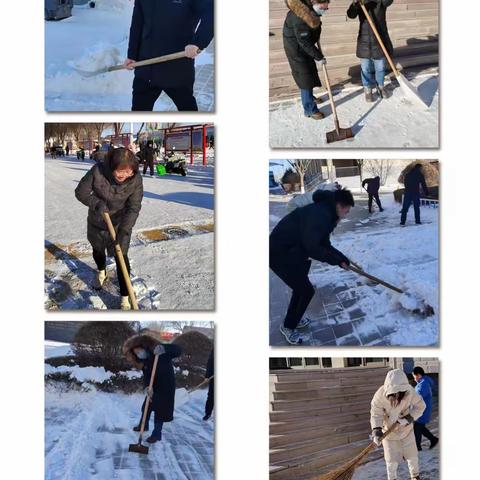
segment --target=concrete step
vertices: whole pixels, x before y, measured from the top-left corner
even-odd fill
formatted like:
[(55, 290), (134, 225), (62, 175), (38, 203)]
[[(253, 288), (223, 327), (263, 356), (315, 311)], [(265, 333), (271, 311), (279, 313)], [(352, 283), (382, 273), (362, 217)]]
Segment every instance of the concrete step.
[(311, 369), (275, 370), (270, 372), (270, 376), (278, 383), (289, 382), (300, 382), (332, 378), (342, 379), (353, 378), (364, 378), (372, 376), (377, 377), (377, 375), (386, 375), (390, 368), (388, 367), (360, 367), (356, 368), (349, 368), (345, 369), (339, 368), (317, 369)]
[(373, 395), (379, 386), (379, 382), (374, 383), (376, 384), (349, 386), (351, 385), (333, 386), (320, 387), (322, 386), (310, 387), (308, 389), (288, 390), (276, 391), (272, 392), (273, 398), (274, 401), (281, 400), (296, 400), (307, 399), (312, 400), (317, 399), (319, 400), (337, 398), (341, 397), (342, 398), (356, 396)]
[(291, 391), (315, 389), (325, 387), (350, 386), (374, 385), (378, 385), (379, 383), (378, 377), (361, 377), (357, 378), (350, 378), (346, 379), (340, 378), (327, 378), (307, 381), (289, 382), (278, 382), (273, 384), (274, 391)]

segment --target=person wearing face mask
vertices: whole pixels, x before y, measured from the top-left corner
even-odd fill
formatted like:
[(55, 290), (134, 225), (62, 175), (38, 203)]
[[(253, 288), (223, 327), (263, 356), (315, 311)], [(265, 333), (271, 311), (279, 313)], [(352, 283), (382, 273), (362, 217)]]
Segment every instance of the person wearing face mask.
[[(149, 402), (145, 426), (145, 431), (149, 431), (149, 424), (152, 413), (154, 413), (154, 429), (146, 441), (152, 444), (162, 440), (162, 431), (164, 423), (171, 422), (174, 418), (175, 396), (176, 385), (174, 368), (172, 360), (182, 354), (181, 348), (174, 344), (162, 344), (151, 336), (143, 334), (131, 337), (123, 344), (123, 352), (129, 362), (143, 373), (143, 381), (146, 397), (142, 405), (140, 418), (138, 424), (132, 429), (136, 432), (140, 431), (145, 406), (145, 402)], [(154, 358), (158, 354), (158, 361), (152, 390), (148, 390), (153, 370)]]
[(386, 89), (384, 85), (386, 65), (386, 59), (382, 49), (360, 5), (360, 1), (364, 3), (365, 7), (374, 23), (387, 50), (390, 56), (393, 54), (393, 45), (389, 36), (386, 15), (387, 9), (393, 2), (393, 0), (353, 0), (347, 12), (347, 16), (352, 19), (359, 18), (359, 31), (357, 39), (357, 56), (361, 61), (361, 78), (364, 89), (366, 102), (374, 102), (373, 90), (376, 86), (379, 96), (383, 99), (388, 99), (392, 94)]
[(325, 117), (319, 110), (312, 90), (321, 85), (316, 63), (325, 64), (326, 60), (320, 47), (321, 23), (320, 17), (329, 9), (329, 1), (307, 0), (285, 0), (289, 11), (286, 17), (283, 28), (283, 39), (284, 49), (291, 69), (292, 75), (299, 89), (305, 116), (317, 120)]
[[(117, 235), (117, 241), (121, 248), (128, 271), (130, 274), (130, 265), (128, 257), (128, 252), (132, 231), (140, 212), (143, 195), (143, 185), (142, 178), (138, 171), (138, 162), (136, 157), (130, 150), (123, 148), (118, 148), (110, 151), (104, 161), (93, 166), (81, 180), (75, 190), (75, 196), (82, 203), (88, 207), (87, 228), (87, 238), (92, 247), (94, 260), (98, 270), (96, 278), (92, 285), (95, 289), (100, 290), (107, 278), (106, 269), (106, 254), (114, 257), (114, 245), (103, 217), (104, 212), (109, 213)], [(115, 255), (116, 266), (121, 298), (120, 307), (123, 311), (131, 308), (126, 284), (118, 260)]]
[[(387, 373), (383, 386), (378, 389), (371, 402), (371, 418), (372, 438), (377, 446), (383, 446), (388, 480), (398, 480), (397, 471), (400, 462), (406, 460), (411, 480), (420, 480), (419, 461), (414, 432), (414, 421), (421, 417), (426, 407), (424, 400), (409, 383), (406, 375), (402, 370), (394, 369)], [(383, 433), (395, 424), (397, 424), (395, 430), (382, 441)]]
[(332, 246), (330, 242), (330, 235), (341, 220), (347, 216), (354, 205), (353, 193), (346, 189), (339, 189), (334, 191), (318, 190), (312, 195), (312, 203), (296, 209), (289, 213), (275, 226), (270, 235), (270, 269), (284, 282), (292, 289), (290, 303), (283, 324), (279, 329), (289, 344), (298, 345), (303, 343), (302, 335), (300, 329), (310, 326), (311, 320), (304, 316), (310, 302), (314, 296), (315, 290), (308, 277), (312, 259), (346, 269), (350, 263), (348, 258), (341, 252)]

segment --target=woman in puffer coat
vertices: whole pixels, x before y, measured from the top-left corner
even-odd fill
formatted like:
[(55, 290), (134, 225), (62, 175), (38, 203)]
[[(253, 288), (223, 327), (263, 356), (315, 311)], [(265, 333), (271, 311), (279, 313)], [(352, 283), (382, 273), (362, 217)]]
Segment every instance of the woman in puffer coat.
[[(388, 480), (397, 480), (397, 472), (400, 461), (407, 460), (411, 480), (420, 480), (418, 451), (417, 450), (414, 432), (414, 421), (422, 415), (426, 407), (425, 403), (421, 396), (416, 393), (414, 389), (409, 383), (406, 374), (401, 370), (395, 369), (388, 372), (383, 386), (378, 389), (371, 402), (371, 423), (373, 440), (379, 446), (383, 444)], [(383, 433), (396, 423), (398, 424), (395, 430), (382, 442)]]
[[(142, 406), (140, 420), (133, 430), (137, 432), (140, 431), (145, 404), (148, 398), (149, 404), (145, 425), (145, 431), (149, 431), (149, 423), (152, 412), (154, 412), (154, 428), (147, 442), (154, 443), (162, 439), (162, 429), (164, 423), (173, 421), (174, 416), (175, 394), (176, 387), (175, 374), (172, 360), (182, 354), (181, 348), (174, 344), (162, 344), (151, 336), (143, 334), (131, 337), (124, 343), (123, 352), (129, 362), (138, 369), (143, 371), (143, 386), (147, 391), (147, 396)], [(149, 389), (155, 355), (159, 355), (152, 390)]]
[[(123, 148), (118, 148), (110, 150), (104, 161), (95, 165), (80, 181), (75, 191), (75, 195), (78, 200), (88, 207), (87, 228), (87, 237), (93, 249), (93, 257), (98, 270), (97, 278), (93, 285), (94, 289), (101, 289), (107, 277), (106, 270), (106, 254), (114, 257), (114, 245), (103, 217), (104, 212), (109, 213), (117, 235), (117, 241), (121, 248), (129, 275), (130, 265), (128, 257), (128, 252), (132, 231), (139, 214), (143, 197), (143, 187), (142, 178), (138, 171), (138, 162), (136, 157), (130, 150)], [(121, 297), (120, 308), (124, 310), (130, 310), (130, 306), (127, 287), (117, 258), (115, 258)]]

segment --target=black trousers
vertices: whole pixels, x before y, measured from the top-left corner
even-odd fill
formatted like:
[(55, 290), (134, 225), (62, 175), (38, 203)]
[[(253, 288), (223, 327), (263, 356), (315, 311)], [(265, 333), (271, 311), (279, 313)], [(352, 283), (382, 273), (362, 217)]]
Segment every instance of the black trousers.
[(372, 211), (373, 199), (375, 199), (375, 201), (379, 209), (382, 210), (382, 207), (380, 199), (378, 193), (373, 194), (369, 193), (368, 194), (368, 207), (370, 214)]
[(170, 87), (164, 88), (153, 85), (149, 82), (143, 79), (135, 77), (133, 83), (133, 88), (132, 111), (153, 111), (154, 105), (157, 100), (163, 91), (169, 96), (176, 106), (179, 111), (198, 111), (197, 101), (193, 95), (193, 85), (185, 87)]
[(308, 261), (304, 268), (298, 268), (294, 263), (286, 262), (277, 262), (271, 254), (270, 259), (270, 268), (292, 289), (292, 293), (288, 309), (284, 321), (284, 328), (295, 329), (305, 313), (315, 293), (315, 290), (308, 277), (311, 261)]
[(148, 166), (150, 170), (150, 175), (153, 176), (154, 174), (154, 160), (152, 159), (150, 160), (145, 160), (143, 170), (143, 174), (146, 174), (147, 170)]
[[(122, 273), (121, 268), (116, 256), (115, 255), (116, 268), (117, 272), (117, 276), (119, 284), (121, 296), (128, 296), (128, 291), (125, 280)], [(99, 271), (100, 270), (106, 270), (106, 255), (105, 251), (93, 250), (93, 257)], [(126, 264), (129, 275), (130, 273), (130, 265), (129, 260), (127, 255), (124, 255), (125, 264)]]
[(416, 441), (417, 449), (420, 449), (421, 447), (422, 436), (425, 436), (430, 442), (434, 441), (437, 437), (436, 437), (430, 432), (426, 426), (426, 424), (415, 422), (414, 425), (414, 433)]
[(420, 194), (413, 194), (409, 192), (404, 193), (403, 201), (401, 217), (401, 224), (405, 224), (408, 211), (412, 202), (414, 207), (415, 221), (417, 224), (421, 222), (420, 217)]
[(208, 393), (206, 402), (205, 407), (205, 415), (210, 417), (212, 413), (214, 408), (214, 378), (212, 378), (209, 383)]

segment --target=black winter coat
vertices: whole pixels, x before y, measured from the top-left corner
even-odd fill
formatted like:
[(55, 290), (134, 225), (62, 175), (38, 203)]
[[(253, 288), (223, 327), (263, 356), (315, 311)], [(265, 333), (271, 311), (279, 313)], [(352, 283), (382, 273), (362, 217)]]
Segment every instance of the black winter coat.
[(333, 192), (318, 190), (313, 195), (313, 203), (296, 209), (284, 217), (275, 227), (270, 235), (270, 263), (286, 263), (297, 266), (299, 272), (308, 273), (310, 265), (310, 258), (333, 265), (338, 265), (349, 260), (330, 244), (330, 235), (338, 223), (339, 219), (336, 213), (336, 205)]
[[(128, 58), (138, 61), (181, 51), (189, 44), (197, 45), (201, 49), (205, 49), (212, 40), (214, 31), (214, 11), (213, 0), (135, 0), (130, 32), (128, 51)], [(193, 59), (184, 58), (135, 69), (135, 76), (162, 88), (175, 87), (193, 87), (195, 76)]]
[[(165, 353), (159, 356), (157, 366), (153, 387), (152, 408), (155, 412), (155, 421), (170, 422), (173, 420), (176, 387), (175, 374), (172, 362), (172, 359), (181, 355), (181, 349), (178, 345), (172, 344), (164, 344)], [(155, 356), (149, 351), (149, 356), (144, 362), (142, 370), (144, 376), (143, 379), (145, 389), (149, 385), (152, 373), (154, 360)]]
[[(380, 59), (384, 57), (382, 49), (359, 4), (352, 3), (347, 12), (348, 17), (352, 19), (359, 17), (360, 26), (357, 41), (357, 57), (363, 59), (369, 58), (372, 59)], [(367, 10), (375, 25), (386, 48), (389, 55), (393, 55), (393, 46), (388, 31), (386, 16), (387, 9), (393, 2), (393, 0), (367, 0), (365, 4)]]
[(428, 190), (424, 175), (423, 174), (421, 168), (417, 168), (413, 167), (405, 176), (404, 183), (405, 191), (411, 194), (416, 196), (420, 195), (420, 186), (421, 184), (424, 194), (428, 196)]
[(123, 183), (118, 183), (114, 178), (106, 158), (105, 162), (95, 165), (80, 181), (75, 190), (75, 195), (78, 200), (88, 207), (87, 230), (87, 237), (94, 250), (104, 251), (108, 250), (109, 256), (114, 254), (112, 242), (106, 225), (101, 214), (95, 209), (100, 201), (106, 202), (112, 222), (117, 233), (122, 251), (126, 256), (129, 247), (132, 230), (137, 220), (140, 211), (143, 194), (143, 184), (141, 175), (137, 173)]
[(209, 356), (207, 363), (205, 378), (209, 378), (213, 376), (214, 374), (214, 349), (212, 349)]
[(284, 49), (291, 69), (292, 75), (297, 85), (301, 89), (310, 89), (321, 86), (321, 82), (319, 76), (317, 68), (316, 61), (320, 60), (325, 57), (316, 44), (320, 41), (321, 29), (321, 22), (312, 9), (311, 4), (301, 0), (291, 0), (289, 3), (291, 9), (288, 13), (283, 26), (283, 39)]
[(370, 178), (363, 180), (362, 185), (364, 189), (366, 184), (367, 186), (367, 192), (371, 194), (376, 194), (379, 192), (380, 186), (380, 178), (376, 177), (374, 178)]

